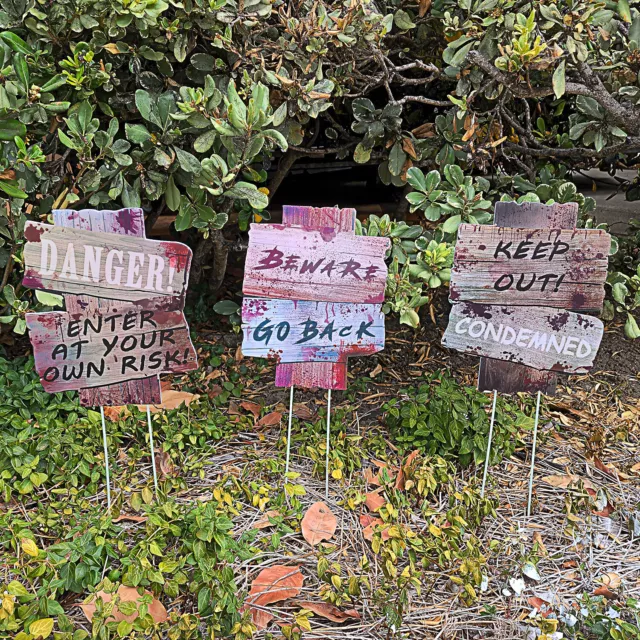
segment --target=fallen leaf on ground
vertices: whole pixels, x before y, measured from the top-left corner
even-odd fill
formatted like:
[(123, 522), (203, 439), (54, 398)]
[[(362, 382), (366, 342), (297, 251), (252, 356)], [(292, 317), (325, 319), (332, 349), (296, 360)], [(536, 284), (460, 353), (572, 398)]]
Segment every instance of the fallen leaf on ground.
[(600, 586), (594, 590), (593, 594), (597, 596), (603, 596), (608, 599), (618, 599), (619, 596), (608, 588), (607, 586)]
[(147, 520), (147, 516), (140, 516), (125, 514), (120, 515), (112, 521), (115, 523), (123, 521), (128, 521), (141, 523)]
[(257, 529), (262, 529), (267, 528), (274, 525), (269, 521), (269, 518), (273, 519), (274, 518), (280, 516), (280, 512), (276, 510), (272, 510), (265, 512), (262, 518), (255, 522), (252, 528)]
[(571, 485), (578, 485), (579, 481), (581, 481), (586, 489), (590, 488), (595, 490), (595, 487), (589, 479), (573, 474), (568, 474), (564, 475), (551, 475), (543, 477), (542, 481), (556, 488), (567, 488)]
[[(96, 609), (95, 600), (99, 598), (105, 603), (111, 602), (114, 594), (109, 594), (99, 590), (95, 595), (92, 601), (88, 603), (79, 605), (87, 619), (91, 622)], [(151, 603), (148, 607), (148, 612), (156, 623), (165, 622), (168, 618), (167, 611), (161, 602), (154, 597)], [(117, 594), (121, 602), (137, 602), (142, 597), (135, 588), (122, 585), (117, 589)], [(119, 611), (116, 604), (112, 613), (108, 620), (133, 622), (138, 616), (137, 612), (130, 615), (125, 615)], [(145, 595), (152, 595), (149, 591), (144, 591)]]
[(230, 401), (228, 407), (227, 411), (228, 415), (242, 415), (242, 413), (239, 408), (237, 404), (233, 401)]
[(309, 610), (318, 615), (336, 623), (342, 623), (354, 619), (360, 619), (361, 617), (359, 613), (354, 609), (343, 611), (331, 604), (324, 602), (299, 601), (295, 602), (304, 609)]
[(372, 540), (377, 527), (384, 527), (381, 531), (381, 536), (382, 540), (388, 540), (389, 538), (388, 526), (379, 518), (372, 516), (368, 514), (360, 515), (360, 523), (363, 528), (363, 537), (368, 541)]
[(370, 467), (365, 469), (364, 474), (365, 481), (369, 484), (376, 486), (380, 486), (380, 482), (377, 475)]
[(258, 404), (254, 402), (248, 401), (244, 401), (240, 403), (240, 407), (253, 414), (256, 419), (260, 415), (262, 407)]
[(176, 475), (176, 469), (174, 465), (168, 452), (162, 451), (156, 455), (156, 467), (159, 472), (160, 477), (164, 478)]
[[(187, 392), (170, 389), (162, 392), (162, 403), (154, 405), (149, 405), (151, 413), (155, 413), (164, 410), (176, 409), (182, 405), (188, 406), (200, 397), (198, 394), (194, 394)], [(147, 405), (138, 405), (139, 410), (145, 412)]]
[(313, 546), (324, 540), (330, 539), (336, 531), (337, 525), (337, 519), (326, 504), (322, 502), (316, 502), (307, 511), (301, 523), (302, 534), (306, 541)]
[(207, 392), (208, 397), (213, 400), (214, 399), (223, 393), (223, 389), (221, 386), (217, 385), (212, 385)]
[(529, 605), (533, 607), (539, 611), (543, 618), (547, 618), (553, 611), (551, 607), (550, 603), (536, 596), (531, 596), (533, 597), (529, 597), (527, 601)]
[[(400, 470), (396, 467), (391, 467), (385, 462), (374, 460), (371, 461), (381, 470), (376, 474), (372, 468), (365, 469), (364, 476), (366, 482), (374, 486), (381, 486), (382, 482), (381, 473), (386, 469), (387, 474), (392, 481), (395, 479), (396, 484), (399, 483), (404, 487), (404, 477), (400, 480), (398, 480), (399, 472)], [(400, 488), (397, 485), (396, 488)]]
[(276, 565), (261, 571), (253, 581), (244, 606), (250, 609), (253, 621), (258, 629), (264, 629), (273, 617), (270, 613), (256, 608), (250, 605), (264, 606), (298, 596), (301, 590), (304, 581), (304, 577), (299, 567)]
[(293, 412), (296, 417), (300, 419), (307, 420), (314, 418), (315, 415), (314, 412), (309, 409), (306, 404), (302, 403), (294, 403), (293, 408)]
[(256, 424), (260, 426), (272, 426), (280, 423), (282, 416), (282, 412), (274, 411), (262, 417)]
[(208, 381), (216, 379), (222, 376), (223, 376), (223, 374), (221, 370), (217, 369), (207, 374), (204, 381)]
[(615, 470), (609, 467), (602, 462), (599, 458), (595, 457), (593, 461), (596, 468), (613, 479), (617, 479), (617, 474)]
[(599, 583), (613, 590), (617, 589), (621, 584), (622, 580), (620, 575), (614, 572), (609, 572), (600, 576), (596, 579)]
[(408, 454), (403, 463), (402, 468), (404, 469), (408, 469), (412, 467), (415, 462), (416, 458), (420, 455), (420, 451), (419, 450), (415, 450)]
[(365, 504), (370, 511), (375, 512), (379, 509), (385, 505), (385, 499), (380, 495), (379, 491), (372, 491), (374, 492), (367, 493), (365, 497)]
[(540, 555), (544, 557), (548, 555), (548, 552), (544, 544), (540, 532), (534, 532), (533, 536), (533, 540), (534, 544), (537, 544)]
[(109, 420), (114, 422), (131, 414), (126, 406), (106, 406), (103, 407), (105, 418)]
[(171, 390), (172, 381), (169, 379), (164, 379), (160, 381), (160, 385), (161, 391)]

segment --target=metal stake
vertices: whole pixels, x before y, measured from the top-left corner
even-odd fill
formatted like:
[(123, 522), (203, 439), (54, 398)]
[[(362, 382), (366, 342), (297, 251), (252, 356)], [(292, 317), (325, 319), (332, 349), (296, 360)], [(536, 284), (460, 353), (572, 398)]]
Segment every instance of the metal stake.
[(290, 388), (290, 397), (289, 408), (288, 425), (286, 447), (286, 457), (285, 474), (289, 472), (290, 454), (291, 435), (292, 425), (293, 410), (294, 388), (294, 384)]
[(325, 496), (328, 500), (329, 494), (329, 460), (330, 438), (330, 424), (331, 402), (331, 389), (329, 389), (328, 392), (327, 418), (326, 441), (326, 462), (325, 485)]
[(490, 426), (486, 456), (483, 475), (481, 490), (481, 497), (484, 499), (486, 482), (490, 457), (492, 440), (495, 417), (497, 397), (497, 390), (494, 390), (492, 410), (490, 422)]
[(109, 510), (111, 507), (111, 500), (110, 477), (109, 463), (108, 452), (107, 437), (105, 419), (104, 410), (103, 406), (100, 406), (101, 417), (102, 425), (102, 430), (104, 451), (105, 461), (106, 481), (107, 503)]
[(156, 463), (154, 445), (153, 432), (151, 414), (149, 405), (147, 405), (147, 416), (148, 428), (150, 444), (152, 464), (153, 478), (156, 495), (157, 497), (159, 492), (158, 485)]
[(532, 491), (533, 485), (537, 438), (540, 405), (541, 399), (541, 392), (538, 390), (534, 426), (532, 453), (528, 491), (527, 512), (527, 516), (530, 516), (531, 510)]

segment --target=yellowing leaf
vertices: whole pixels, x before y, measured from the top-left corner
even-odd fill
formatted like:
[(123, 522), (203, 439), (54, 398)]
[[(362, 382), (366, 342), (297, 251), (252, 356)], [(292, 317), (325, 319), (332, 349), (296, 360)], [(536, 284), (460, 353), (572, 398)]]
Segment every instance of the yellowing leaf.
[(111, 53), (116, 55), (121, 54), (121, 52), (118, 47), (116, 43), (108, 43), (104, 45), (102, 47)]
[(33, 540), (26, 538), (21, 538), (21, 545), (23, 552), (32, 557), (37, 557), (39, 553), (39, 550), (36, 544)]
[(33, 636), (34, 640), (45, 639), (52, 633), (54, 622), (53, 618), (46, 618), (35, 621), (31, 624), (29, 629), (29, 633)]

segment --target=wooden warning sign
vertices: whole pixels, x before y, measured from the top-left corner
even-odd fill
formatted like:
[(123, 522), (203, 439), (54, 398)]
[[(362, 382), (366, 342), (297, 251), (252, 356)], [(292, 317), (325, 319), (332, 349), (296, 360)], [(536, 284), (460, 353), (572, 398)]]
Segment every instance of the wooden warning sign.
[(197, 359), (182, 310), (191, 259), (191, 249), (179, 243), (150, 241), (144, 238), (144, 216), (141, 209), (58, 211), (53, 212), (56, 226), (28, 222), (25, 252), (26, 271), (23, 285), (64, 292), (67, 311), (29, 314), (26, 318), (35, 355), (36, 369), (46, 390), (51, 391), (79, 390), (81, 404), (88, 406), (161, 403), (161, 395), (158, 374), (164, 372), (184, 372), (197, 368)]
[(179, 373), (197, 368), (197, 359), (183, 311), (167, 311), (144, 307), (140, 305), (115, 303), (110, 310), (97, 310), (78, 313), (55, 312), (27, 314), (27, 324), (34, 349), (35, 365), (45, 390), (51, 393), (82, 388), (100, 387), (127, 380), (144, 379), (150, 375), (165, 372)]
[(526, 365), (534, 368), (566, 373), (586, 373), (591, 369), (603, 335), (603, 325), (599, 318), (546, 307), (512, 307), (471, 303), (455, 303), (452, 307), (448, 326), (443, 338), (443, 344), (447, 347), (487, 357)]
[(185, 294), (191, 258), (191, 250), (181, 243), (156, 241), (72, 228), (59, 227), (35, 222), (27, 222), (25, 229), (26, 244), (24, 253), (25, 269), (23, 284), (28, 287), (80, 295), (89, 294), (96, 297), (132, 301), (164, 296), (172, 298), (182, 298)]
[(443, 340), (446, 346), (482, 356), (478, 386), (481, 390), (554, 392), (555, 386), (554, 372), (577, 373), (590, 371), (603, 334), (603, 325), (599, 319), (572, 311), (599, 311), (602, 307), (611, 238), (603, 230), (573, 229), (577, 205), (544, 205), (537, 203), (518, 204), (499, 202), (496, 206), (496, 226), (460, 225), (450, 287), (451, 315)]
[(279, 362), (276, 372), (276, 385), (346, 389), (346, 359), (351, 355), (362, 355), (381, 350), (384, 346), (384, 318), (379, 305), (384, 299), (387, 271), (384, 259), (390, 243), (388, 238), (356, 236), (354, 232), (355, 209), (299, 207), (284, 207), (283, 225), (251, 225), (243, 291), (246, 296), (243, 306), (243, 354), (274, 358)]
[(463, 224), (459, 229), (450, 288), (450, 299), (456, 301), (474, 301), (488, 304), (537, 305), (543, 300), (545, 306), (585, 311), (596, 311), (602, 308), (611, 239), (603, 230), (585, 229), (566, 230), (556, 229), (521, 229)]
[(383, 303), (387, 272), (384, 259), (389, 243), (389, 238), (357, 236), (344, 232), (337, 232), (333, 229), (313, 229), (291, 226), (251, 224), (250, 243), (246, 261), (243, 291), (245, 295), (301, 300), (336, 302)]
[(244, 337), (242, 350), (244, 355), (271, 358), (283, 363), (308, 362), (338, 362), (348, 355), (368, 355), (384, 349), (384, 315), (381, 311), (381, 306), (350, 303), (334, 303), (253, 298), (244, 298), (242, 312)]

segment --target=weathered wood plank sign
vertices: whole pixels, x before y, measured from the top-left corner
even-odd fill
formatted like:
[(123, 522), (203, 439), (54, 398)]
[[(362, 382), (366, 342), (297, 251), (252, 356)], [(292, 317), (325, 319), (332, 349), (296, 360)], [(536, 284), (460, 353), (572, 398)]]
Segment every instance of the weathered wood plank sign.
[(244, 298), (242, 312), (244, 338), (243, 345), (243, 354), (254, 357), (273, 357), (284, 363), (315, 361), (339, 362), (345, 355), (366, 355), (382, 350), (384, 346), (384, 316), (379, 305), (282, 300), (259, 298)]
[(491, 304), (537, 305), (542, 297), (546, 306), (588, 311), (595, 311), (602, 308), (611, 237), (602, 230), (519, 229), (465, 224), (459, 227), (450, 291), (450, 300), (474, 301)]
[[(88, 209), (76, 210), (62, 209), (53, 211), (53, 219), (56, 226), (103, 232), (140, 238), (146, 238), (144, 211), (138, 207), (116, 210), (100, 210)], [(84, 406), (104, 406), (136, 404), (159, 404), (161, 400), (161, 392), (159, 376), (155, 374), (146, 378), (130, 380), (100, 387), (91, 387), (79, 389), (80, 404)], [(64, 299), (67, 313), (80, 313), (91, 310), (108, 309), (114, 301), (103, 298), (65, 294)], [(178, 299), (169, 299), (171, 305), (179, 305)]]
[(73, 294), (88, 294), (97, 297), (131, 301), (148, 299), (160, 296), (180, 299), (185, 293), (192, 252), (185, 244), (148, 240), (108, 233), (61, 227), (28, 221), (25, 227), (25, 272), (23, 284), (28, 287)]
[[(448, 326), (443, 338), (444, 346), (483, 356), (479, 386), (483, 390), (493, 389), (507, 392), (541, 390), (550, 393), (555, 387), (554, 379), (544, 372), (582, 373), (591, 370), (603, 333), (603, 323), (596, 318), (570, 311), (599, 311), (602, 307), (611, 238), (605, 231), (567, 228), (575, 224), (575, 205), (556, 205), (496, 203), (496, 226), (460, 225), (450, 289), (450, 299), (453, 304)], [(542, 228), (547, 219), (558, 228)], [(507, 226), (511, 219), (522, 227)], [(531, 228), (536, 221), (540, 226)]]
[(299, 207), (284, 206), (283, 225), (251, 225), (243, 291), (246, 297), (243, 306), (243, 354), (277, 359), (276, 385), (346, 389), (347, 356), (371, 353), (384, 348), (384, 318), (379, 305), (384, 299), (387, 271), (384, 258), (390, 243), (389, 239), (355, 236), (355, 209)]
[(250, 231), (250, 250), (247, 255), (243, 288), (244, 295), (276, 297), (288, 299), (336, 302), (378, 303), (383, 302), (387, 271), (384, 258), (389, 242), (388, 238), (357, 236), (329, 228), (319, 229), (279, 225), (252, 224)]
[(146, 309), (138, 305), (115, 303), (109, 314), (102, 310), (71, 314), (64, 312), (37, 313), (26, 315), (35, 357), (35, 364), (45, 390), (52, 393), (80, 388), (98, 387), (119, 382), (123, 379), (133, 380), (164, 372), (185, 372), (197, 367), (197, 358), (190, 337), (186, 320), (182, 311), (170, 311)]
[[(347, 380), (348, 356), (344, 355), (338, 362), (329, 363), (313, 362), (279, 363), (276, 367), (275, 385), (281, 387), (290, 387), (297, 386), (309, 388), (346, 389)], [(305, 206), (290, 206), (284, 205), (282, 220), (284, 225), (289, 226), (294, 225), (317, 229), (329, 228), (347, 233), (351, 235), (355, 235), (356, 210), (352, 208), (341, 209), (324, 207), (320, 208)]]
[(76, 389), (80, 391), (80, 402), (87, 407), (125, 404), (155, 404), (161, 401), (158, 374), (165, 372), (184, 372), (197, 368), (197, 358), (182, 309), (191, 259), (191, 250), (181, 243), (152, 241), (144, 239), (144, 218), (141, 209), (127, 209), (118, 211), (54, 211), (57, 227), (29, 222), (26, 232), (25, 262), (27, 266), (23, 285), (64, 292), (67, 311), (27, 314), (27, 323), (34, 348), (36, 367), (45, 391), (54, 392)]
[(544, 307), (501, 306), (462, 302), (453, 304), (448, 326), (443, 338), (443, 344), (450, 348), (492, 358), (514, 362), (536, 368), (566, 373), (586, 373), (591, 369), (603, 335), (603, 323), (595, 317)]

